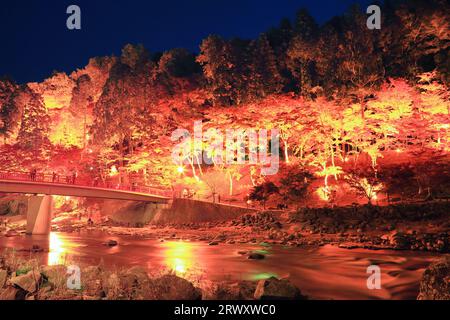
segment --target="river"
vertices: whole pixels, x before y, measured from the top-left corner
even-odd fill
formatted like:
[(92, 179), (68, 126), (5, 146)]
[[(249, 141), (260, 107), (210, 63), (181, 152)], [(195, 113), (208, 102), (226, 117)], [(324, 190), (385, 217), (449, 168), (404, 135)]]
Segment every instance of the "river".
[[(32, 254), (44, 264), (80, 263), (96, 265), (103, 261), (105, 266), (116, 267), (142, 266), (152, 272), (163, 269), (171, 269), (184, 278), (206, 279), (214, 281), (227, 280), (257, 280), (272, 276), (287, 277), (306, 294), (318, 299), (415, 299), (418, 293), (419, 282), (424, 269), (440, 256), (434, 253), (389, 250), (343, 249), (330, 245), (321, 247), (307, 248), (242, 244), (221, 244), (209, 247), (208, 243), (183, 241), (179, 240), (161, 242), (154, 239), (145, 239), (128, 236), (112, 236), (103, 232), (58, 233), (54, 232), (47, 236), (0, 237), (0, 250), (7, 248), (15, 248), (25, 257), (31, 254), (22, 250), (38, 245), (46, 250), (42, 253)], [(367, 286), (367, 266), (377, 264), (381, 269), (381, 289), (369, 290)], [(259, 250), (267, 256), (264, 260), (250, 260), (238, 252)], [(102, 244), (110, 239), (118, 241), (119, 246), (109, 247)]]

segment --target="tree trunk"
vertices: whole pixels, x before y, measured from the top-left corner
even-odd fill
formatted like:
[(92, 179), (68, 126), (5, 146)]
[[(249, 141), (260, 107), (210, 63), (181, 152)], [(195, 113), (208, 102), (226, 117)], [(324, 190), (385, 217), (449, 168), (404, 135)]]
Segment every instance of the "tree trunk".
[(288, 144), (286, 140), (284, 140), (284, 146), (285, 162), (288, 163), (289, 163), (288, 147)]
[(196, 154), (195, 158), (196, 156), (197, 165), (199, 169), (200, 174), (203, 176), (203, 173), (199, 159), (197, 154)]
[(233, 194), (233, 181), (231, 173), (228, 173), (229, 177), (229, 195), (232, 196)]
[(197, 178), (195, 167), (193, 161), (194, 163), (193, 159), (189, 159), (190, 161), (189, 160), (192, 170), (193, 174), (196, 179), (198, 179), (198, 176)]

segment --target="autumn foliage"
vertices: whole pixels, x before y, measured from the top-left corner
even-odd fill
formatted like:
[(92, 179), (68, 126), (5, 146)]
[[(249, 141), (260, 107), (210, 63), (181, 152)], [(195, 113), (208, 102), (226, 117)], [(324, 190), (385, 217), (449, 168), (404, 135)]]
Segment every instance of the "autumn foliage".
[[(142, 45), (126, 45), (119, 56), (92, 58), (86, 67), (70, 74), (56, 73), (43, 82), (20, 85), (9, 79), (0, 80), (0, 134), (3, 140), (0, 150), (0, 171), (27, 171), (33, 166), (42, 171), (75, 171), (91, 179), (116, 179), (119, 184), (137, 183), (175, 189), (188, 187), (195, 190), (198, 197), (212, 199), (217, 194), (242, 200), (252, 194), (265, 204), (271, 189), (281, 201), (296, 202), (314, 199), (325, 205), (343, 199), (375, 202), (403, 198), (429, 198), (448, 195), (450, 106), (449, 85), (449, 13), (443, 0), (405, 2), (401, 1), (385, 1), (382, 30), (368, 30), (365, 26), (366, 16), (356, 7), (320, 26), (305, 10), (300, 10), (294, 21), (286, 20), (252, 40), (226, 39), (213, 34), (202, 41), (198, 56), (178, 47), (163, 53), (150, 53)], [(215, 128), (222, 132), (228, 129), (279, 129), (280, 153), (283, 162), (278, 177), (262, 177), (259, 165), (200, 164), (203, 154), (194, 154), (182, 171), (171, 160), (171, 134), (177, 127), (192, 130), (194, 120), (202, 120), (205, 128)]]

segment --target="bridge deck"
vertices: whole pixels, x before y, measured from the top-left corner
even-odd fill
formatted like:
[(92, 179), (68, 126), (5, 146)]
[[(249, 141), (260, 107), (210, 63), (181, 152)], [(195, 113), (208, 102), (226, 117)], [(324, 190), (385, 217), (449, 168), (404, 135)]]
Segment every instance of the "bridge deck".
[(170, 197), (166, 196), (150, 194), (128, 190), (123, 190), (104, 188), (84, 186), (67, 184), (31, 181), (10, 180), (0, 179), (0, 192), (7, 193), (38, 194), (55, 195), (81, 197), (88, 197), (119, 200), (140, 201), (159, 203), (168, 203)]

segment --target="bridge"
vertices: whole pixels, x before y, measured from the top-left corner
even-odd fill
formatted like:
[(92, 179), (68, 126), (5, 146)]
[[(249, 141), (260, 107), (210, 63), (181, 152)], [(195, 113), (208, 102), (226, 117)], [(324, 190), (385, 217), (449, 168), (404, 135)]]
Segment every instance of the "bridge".
[(32, 234), (47, 234), (50, 232), (52, 212), (52, 196), (58, 195), (63, 196), (86, 197), (131, 201), (139, 201), (163, 205), (167, 205), (172, 198), (172, 192), (149, 186), (129, 185), (131, 186), (115, 185), (108, 183), (95, 181), (91, 183), (73, 176), (68, 176), (62, 182), (59, 176), (52, 174), (37, 174), (36, 172), (26, 173), (14, 172), (0, 173), (0, 193), (18, 193), (30, 195), (28, 200), (27, 217), (27, 233)]

